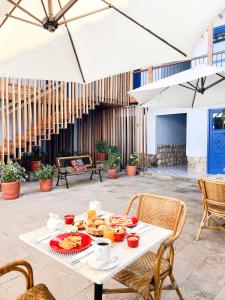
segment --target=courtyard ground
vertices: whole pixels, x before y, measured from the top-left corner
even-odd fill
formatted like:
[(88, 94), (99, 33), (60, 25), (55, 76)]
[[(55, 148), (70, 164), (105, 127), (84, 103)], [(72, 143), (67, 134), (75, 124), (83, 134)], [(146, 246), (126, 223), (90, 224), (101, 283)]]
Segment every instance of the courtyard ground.
[[(21, 197), (14, 201), (4, 201), (0, 198), (0, 264), (6, 263), (16, 259), (24, 259), (30, 262), (34, 270), (35, 283), (45, 282), (57, 300), (93, 300), (93, 284), (89, 281), (19, 240), (18, 235), (45, 226), (49, 212), (58, 213), (62, 218), (65, 214), (72, 213), (78, 214), (87, 211), (89, 200), (101, 200), (103, 209), (120, 213), (124, 211), (130, 197), (136, 192), (147, 192), (174, 197), (183, 200), (188, 206), (188, 218), (183, 232), (180, 238), (176, 243), (176, 248), (174, 270), (175, 277), (180, 285), (185, 300), (225, 300), (225, 236), (223, 232), (217, 231), (203, 231), (201, 238), (197, 243), (195, 238), (202, 212), (201, 194), (195, 181), (167, 177), (151, 176), (144, 176), (128, 177), (123, 175), (117, 180), (109, 180), (105, 178), (101, 184), (98, 179), (91, 181), (84, 176), (70, 178), (70, 189), (66, 189), (64, 184), (48, 193), (39, 192), (38, 183), (24, 183)], [(0, 278), (0, 300), (12, 300), (24, 290), (24, 279), (15, 273), (9, 275)], [(129, 295), (103, 296), (103, 299), (142, 299), (134, 294)], [(174, 291), (164, 291), (161, 299), (174, 300), (178, 299)], [(117, 285), (115, 281), (111, 280), (104, 285), (111, 287)]]

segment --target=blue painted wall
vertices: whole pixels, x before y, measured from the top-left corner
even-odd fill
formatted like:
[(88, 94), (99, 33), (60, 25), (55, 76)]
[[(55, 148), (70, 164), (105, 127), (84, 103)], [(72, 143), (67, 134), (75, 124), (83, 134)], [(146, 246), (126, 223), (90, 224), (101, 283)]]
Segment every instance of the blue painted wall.
[(157, 145), (168, 144), (186, 144), (186, 133), (187, 115), (185, 114), (172, 114), (170, 115), (163, 115), (157, 116), (156, 121), (156, 143)]

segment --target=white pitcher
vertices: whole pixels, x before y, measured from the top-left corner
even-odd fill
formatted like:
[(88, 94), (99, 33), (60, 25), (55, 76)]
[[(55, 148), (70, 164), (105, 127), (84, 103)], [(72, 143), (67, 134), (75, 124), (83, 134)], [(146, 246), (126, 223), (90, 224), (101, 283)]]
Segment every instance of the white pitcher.
[(53, 213), (49, 213), (49, 218), (47, 222), (47, 227), (50, 231), (54, 231), (58, 229), (61, 229), (63, 225), (63, 222), (60, 218), (59, 220), (59, 216)]

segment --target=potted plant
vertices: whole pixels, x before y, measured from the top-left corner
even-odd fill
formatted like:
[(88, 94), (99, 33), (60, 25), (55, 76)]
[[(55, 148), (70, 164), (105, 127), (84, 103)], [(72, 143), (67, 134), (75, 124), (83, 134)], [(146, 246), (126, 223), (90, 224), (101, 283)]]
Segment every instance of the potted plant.
[(40, 187), (40, 191), (43, 192), (48, 192), (52, 190), (53, 183), (53, 179), (55, 167), (47, 164), (46, 165), (42, 165), (36, 172), (36, 174), (39, 180)]
[(1, 174), (1, 186), (4, 200), (11, 200), (19, 198), (20, 193), (21, 183), (23, 181), (25, 181), (26, 173), (25, 169), (22, 167), (16, 162), (14, 164), (11, 160), (6, 163), (2, 162), (0, 166)]
[(97, 157), (99, 161), (105, 161), (106, 159), (106, 155), (108, 147), (107, 142), (103, 141), (97, 141), (96, 144), (96, 149), (98, 156), (99, 157)]
[(135, 176), (137, 171), (137, 166), (139, 159), (139, 157), (137, 153), (133, 153), (131, 154), (130, 154), (127, 166), (127, 175), (130, 176)]
[(108, 167), (108, 178), (114, 179), (118, 178), (118, 166), (119, 166), (121, 161), (121, 157), (119, 153), (117, 152), (115, 153), (111, 153), (109, 154)]
[(31, 171), (35, 171), (34, 172), (38, 170), (41, 166), (42, 153), (40, 147), (41, 146), (33, 146), (31, 154), (31, 160), (30, 164), (31, 163), (30, 167)]

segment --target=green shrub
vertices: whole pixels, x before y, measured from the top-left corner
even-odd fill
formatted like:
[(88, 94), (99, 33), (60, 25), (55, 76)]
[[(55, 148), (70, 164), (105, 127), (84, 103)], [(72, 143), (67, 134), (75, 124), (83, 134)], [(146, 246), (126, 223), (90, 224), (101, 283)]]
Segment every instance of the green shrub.
[(108, 168), (111, 169), (115, 169), (120, 165), (121, 161), (121, 155), (118, 153), (111, 153), (109, 154), (108, 163)]
[(110, 154), (115, 153), (119, 153), (119, 150), (117, 146), (108, 146), (107, 153)]
[(1, 182), (6, 183), (15, 182), (19, 181), (20, 182), (25, 181), (26, 176), (26, 172), (25, 168), (21, 167), (17, 162), (13, 163), (11, 160), (6, 163), (2, 162), (1, 161), (0, 168), (0, 174)]
[(52, 179), (54, 175), (54, 173), (55, 167), (47, 164), (46, 165), (42, 165), (40, 169), (36, 171), (36, 174), (39, 179), (43, 180)]
[(104, 152), (106, 153), (108, 149), (108, 145), (106, 141), (97, 141), (95, 145), (96, 147), (96, 151), (100, 153), (104, 153)]
[(139, 155), (136, 153), (132, 153), (132, 155), (131, 153), (129, 157), (128, 164), (130, 166), (136, 166), (138, 163), (139, 159)]

